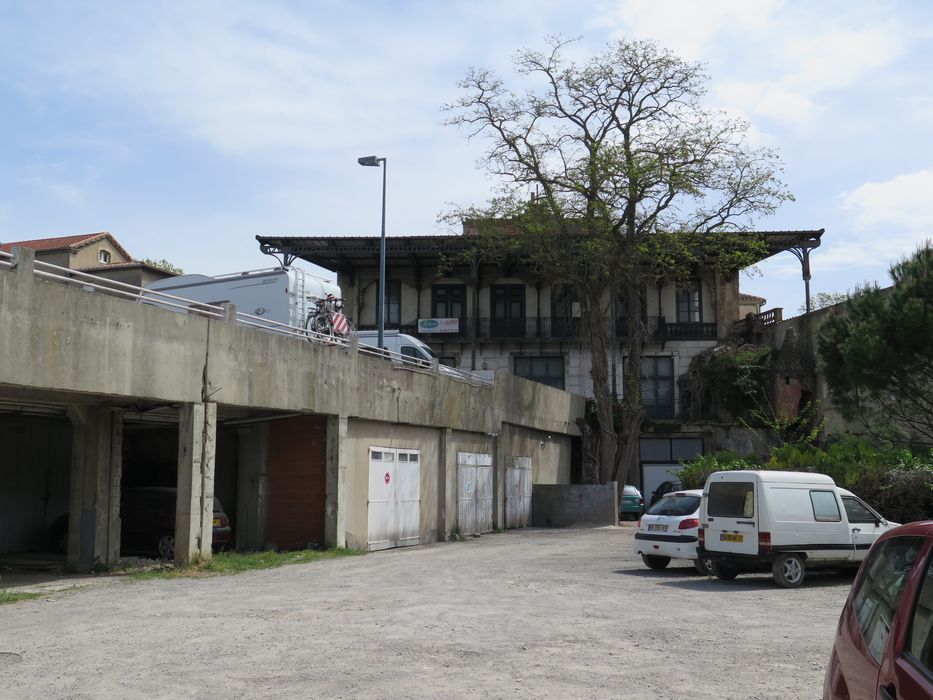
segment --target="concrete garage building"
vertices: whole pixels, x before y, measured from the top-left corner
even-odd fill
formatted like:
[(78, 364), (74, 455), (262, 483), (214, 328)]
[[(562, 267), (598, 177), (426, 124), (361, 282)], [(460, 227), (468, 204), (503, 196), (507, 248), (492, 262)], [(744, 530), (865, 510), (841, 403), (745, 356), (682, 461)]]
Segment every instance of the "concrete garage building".
[(373, 549), (443, 539), (453, 530), (482, 531), (527, 521), (529, 486), (533, 483), (569, 483), (571, 445), (584, 399), (544, 385), (502, 373), (490, 384), (466, 381), (434, 371), (419, 371), (345, 347), (250, 328), (237, 322), (235, 309), (181, 313), (94, 291), (87, 283), (36, 276), (33, 250), (21, 247), (0, 255), (0, 434), (0, 553), (46, 549), (50, 525), (64, 513), (68, 521), (67, 563), (77, 568), (114, 564), (120, 555), (122, 489), (140, 485), (176, 487), (175, 557), (180, 563), (211, 555), (212, 499), (216, 493), (233, 521), (239, 549), (304, 547), (312, 543)]

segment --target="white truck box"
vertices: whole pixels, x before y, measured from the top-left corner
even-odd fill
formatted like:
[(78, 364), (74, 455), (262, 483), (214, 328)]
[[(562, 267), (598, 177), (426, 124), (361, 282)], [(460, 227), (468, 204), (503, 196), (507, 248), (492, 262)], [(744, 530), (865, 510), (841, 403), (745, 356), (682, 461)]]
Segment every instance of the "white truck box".
[[(316, 300), (324, 298), (329, 294), (339, 299), (341, 295), (340, 289), (335, 283), (296, 267), (255, 270), (228, 274), (213, 277), (197, 274), (191, 274), (163, 279), (149, 285), (145, 288), (205, 304), (219, 305), (223, 303), (235, 304), (238, 312), (293, 326), (304, 327), (305, 321)], [(142, 294), (146, 303), (159, 304), (159, 296)]]

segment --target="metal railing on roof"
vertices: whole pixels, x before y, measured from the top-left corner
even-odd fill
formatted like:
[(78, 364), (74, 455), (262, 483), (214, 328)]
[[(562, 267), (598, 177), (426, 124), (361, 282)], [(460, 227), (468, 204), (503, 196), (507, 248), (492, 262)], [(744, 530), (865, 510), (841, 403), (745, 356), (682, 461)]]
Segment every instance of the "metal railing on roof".
[[(217, 319), (227, 318), (228, 310), (226, 306), (214, 305), (159, 291), (140, 287), (36, 260), (34, 264), (34, 275), (40, 278), (75, 286), (90, 293), (98, 291), (146, 304), (175, 311)], [(491, 378), (439, 364), (437, 359), (427, 360), (358, 343), (358, 352), (364, 355), (382, 358), (391, 361), (393, 367), (408, 371), (436, 374), (475, 385), (491, 385), (495, 381)], [(304, 328), (283, 323), (237, 311), (234, 317), (237, 323), (252, 329), (283, 334), (330, 346), (352, 349), (354, 343), (351, 338), (323, 334)], [(14, 260), (13, 254), (0, 251), (0, 268), (11, 268)]]

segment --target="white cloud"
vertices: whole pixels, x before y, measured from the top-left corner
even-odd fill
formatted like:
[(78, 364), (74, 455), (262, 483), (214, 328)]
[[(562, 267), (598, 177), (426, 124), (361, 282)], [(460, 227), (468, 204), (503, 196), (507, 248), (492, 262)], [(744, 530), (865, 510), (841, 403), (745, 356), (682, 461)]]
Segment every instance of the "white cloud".
[(892, 228), (903, 229), (910, 235), (920, 235), (933, 238), (933, 168), (912, 173), (899, 175), (887, 181), (865, 183), (843, 197), (843, 208), (853, 215), (856, 226), (862, 230), (887, 235)]

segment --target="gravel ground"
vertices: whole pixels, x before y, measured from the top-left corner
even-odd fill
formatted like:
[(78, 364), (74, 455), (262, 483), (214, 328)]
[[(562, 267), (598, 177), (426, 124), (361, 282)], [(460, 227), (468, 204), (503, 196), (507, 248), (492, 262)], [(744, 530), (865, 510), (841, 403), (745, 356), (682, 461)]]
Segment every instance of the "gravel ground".
[(460, 543), (445, 543), (224, 577), (141, 581), (105, 577), (86, 587), (53, 592), (43, 599), (0, 607), (0, 698), (21, 698), (412, 697), (661, 698), (818, 698), (838, 618), (853, 574), (811, 575), (800, 590), (779, 589), (768, 576), (741, 576), (732, 583), (706, 579), (687, 566), (652, 572), (632, 553), (632, 527), (587, 530), (529, 530), (490, 535)]

